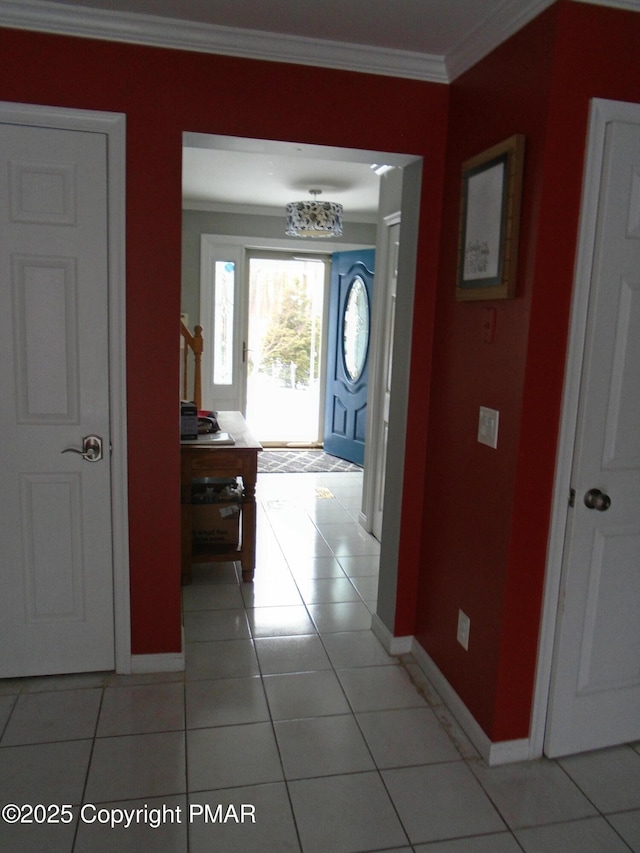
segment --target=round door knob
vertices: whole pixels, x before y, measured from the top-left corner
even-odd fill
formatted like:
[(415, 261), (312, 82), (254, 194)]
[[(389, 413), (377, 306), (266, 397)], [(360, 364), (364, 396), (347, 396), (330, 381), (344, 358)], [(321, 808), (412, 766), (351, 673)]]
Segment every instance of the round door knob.
[(584, 503), (587, 508), (596, 510), (602, 512), (608, 510), (611, 505), (611, 500), (609, 496), (598, 489), (594, 488), (589, 490), (584, 497)]

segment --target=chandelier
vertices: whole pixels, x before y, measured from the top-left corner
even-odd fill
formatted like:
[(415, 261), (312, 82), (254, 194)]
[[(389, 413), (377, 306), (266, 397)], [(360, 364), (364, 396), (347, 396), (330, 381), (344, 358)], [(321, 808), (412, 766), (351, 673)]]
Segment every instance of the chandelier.
[(300, 237), (337, 237), (342, 236), (343, 230), (342, 223), (343, 207), (340, 203), (318, 201), (317, 196), (321, 194), (321, 190), (311, 188), (310, 193), (314, 198), (310, 200), (300, 201), (290, 203), (286, 206), (287, 226), (286, 235)]

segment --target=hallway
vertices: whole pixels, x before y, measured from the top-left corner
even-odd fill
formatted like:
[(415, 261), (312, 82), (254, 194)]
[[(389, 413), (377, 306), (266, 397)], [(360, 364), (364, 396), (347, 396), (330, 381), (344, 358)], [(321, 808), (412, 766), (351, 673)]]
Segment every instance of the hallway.
[[(361, 853), (379, 851), (427, 853), (640, 853), (640, 744), (563, 759), (487, 769), (409, 657), (400, 661), (387, 655), (369, 627), (376, 600), (379, 545), (357, 525), (363, 474), (333, 474), (258, 475), (258, 565), (255, 584), (239, 584), (234, 564), (194, 567), (194, 583), (183, 590), (187, 672), (140, 676), (91, 675), (0, 681), (0, 802), (73, 806), (59, 814), (34, 812), (31, 825), (0, 823), (0, 849), (18, 853), (127, 853), (143, 849), (163, 853)], [(42, 824), (41, 817), (57, 817), (58, 823)], [(129, 820), (129, 828), (108, 824)]]

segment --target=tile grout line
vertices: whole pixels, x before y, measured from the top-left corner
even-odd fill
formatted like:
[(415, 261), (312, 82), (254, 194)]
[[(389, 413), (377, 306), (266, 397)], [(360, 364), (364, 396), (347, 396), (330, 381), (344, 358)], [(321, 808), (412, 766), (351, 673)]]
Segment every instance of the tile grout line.
[[(100, 687), (101, 695), (95, 722), (93, 736), (91, 739), (91, 746), (89, 752), (83, 787), (80, 797), (80, 809), (85, 803), (87, 789), (96, 742), (98, 729), (102, 708), (104, 702), (106, 686)], [(80, 817), (80, 811), (79, 811), (76, 817), (76, 822), (71, 849), (73, 852), (77, 845), (81, 822)]]
[[(395, 804), (388, 790), (380, 769), (362, 729), (354, 708), (339, 677), (337, 668), (329, 653), (323, 634), (308, 608), (310, 603), (306, 601), (294, 572), (285, 553), (284, 557), (303, 604), (316, 630), (317, 635), (330, 665), (330, 670), (336, 679), (349, 710), (349, 714), (322, 715), (326, 716), (345, 716), (353, 720), (373, 766), (373, 770), (365, 771), (353, 771), (349, 773), (331, 774), (327, 776), (314, 776), (304, 777), (294, 781), (303, 781), (313, 779), (329, 778), (333, 775), (357, 775), (364, 772), (375, 773), (386, 795), (405, 837), (407, 844), (411, 844), (408, 832), (402, 821)], [(290, 804), (301, 848), (302, 844), (291, 796), (289, 782), (294, 780), (287, 779), (279, 741), (276, 733), (272, 710), (267, 697), (268, 705), (286, 787), (288, 792)], [(329, 548), (337, 562), (341, 565), (331, 546), (327, 541), (315, 520), (306, 512), (318, 532)], [(353, 583), (351, 577), (345, 573), (345, 577), (358, 596), (358, 601), (363, 603), (369, 609), (366, 603)], [(279, 545), (278, 533), (274, 530)], [(266, 693), (263, 679), (263, 689)]]

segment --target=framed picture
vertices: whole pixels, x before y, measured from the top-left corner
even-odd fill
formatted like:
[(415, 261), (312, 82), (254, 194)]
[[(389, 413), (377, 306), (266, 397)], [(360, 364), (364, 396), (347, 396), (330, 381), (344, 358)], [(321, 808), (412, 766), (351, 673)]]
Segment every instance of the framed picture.
[(461, 210), (456, 298), (461, 301), (511, 298), (515, 295), (516, 274), (525, 136), (515, 135), (503, 142), (464, 162), (462, 168)]

